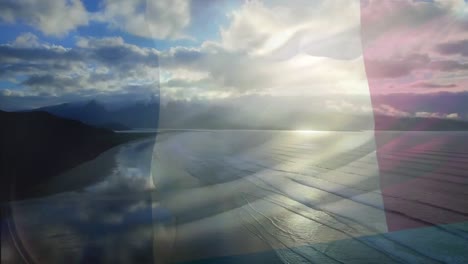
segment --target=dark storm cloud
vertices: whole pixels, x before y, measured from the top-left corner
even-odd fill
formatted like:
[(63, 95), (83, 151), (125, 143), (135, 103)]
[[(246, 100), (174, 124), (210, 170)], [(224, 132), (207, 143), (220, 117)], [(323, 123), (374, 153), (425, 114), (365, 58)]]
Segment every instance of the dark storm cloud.
[(454, 88), (458, 86), (455, 84), (440, 84), (425, 82), (420, 82), (422, 83), (417, 83), (413, 85), (412, 86), (412, 87), (421, 88)]
[(26, 60), (16, 63), (5, 63), (0, 66), (0, 77), (9, 77), (14, 76), (20, 74), (25, 75), (29, 75), (41, 73), (61, 71), (68, 71), (72, 70), (70, 63), (63, 64), (65, 63), (51, 63), (45, 67), (43, 63), (39, 63), (35, 61), (27, 61)]
[(103, 47), (99, 48), (93, 52), (96, 59), (108, 65), (121, 64), (119, 63), (131, 61), (138, 63), (146, 62), (147, 57), (141, 54), (137, 54), (128, 50), (127, 48), (120, 46), (114, 47)]
[(14, 62), (20, 60), (28, 60), (32, 61), (39, 60), (43, 61), (58, 60), (65, 60), (69, 61), (80, 60), (81, 54), (73, 50), (69, 50), (59, 47), (28, 47), (26, 48), (22, 47), (18, 47), (11, 45), (0, 45), (0, 62), (5, 63), (10, 62)]
[(53, 75), (33, 75), (23, 82), (22, 84), (26, 85), (33, 88), (39, 88), (39, 90), (50, 89), (62, 89), (66, 91), (70, 90), (71, 87), (75, 87), (80, 81), (75, 78), (60, 77)]
[(366, 60), (366, 70), (368, 78), (396, 78), (406, 76), (415, 71), (422, 70), (430, 70), (436, 72), (450, 72), (468, 70), (468, 63), (464, 63), (454, 60), (435, 60), (424, 54), (413, 54), (406, 57), (377, 60), (372, 60), (370, 59)]
[(467, 57), (468, 55), (468, 40), (460, 40), (460, 41), (445, 43), (441, 44), (437, 46), (437, 51), (441, 53), (441, 54), (450, 55), (459, 55)]
[(373, 98), (373, 104), (378, 105), (387, 105), (404, 112), (413, 114), (417, 112), (440, 113), (447, 114), (456, 113), (464, 119), (468, 119), (468, 108), (465, 106), (468, 99), (468, 92), (435, 92), (433, 93), (426, 93), (422, 94), (412, 93), (400, 93), (384, 95), (375, 95)]
[(164, 83), (162, 83), (163, 86), (176, 87), (201, 87), (205, 89), (209, 88), (213, 86), (209, 79), (191, 80), (177, 78), (175, 79), (171, 79)]
[(434, 61), (429, 64), (428, 67), (430, 69), (448, 72), (462, 70), (468, 70), (468, 63), (462, 63), (457, 61), (451, 60), (442, 60), (438, 61)]
[(0, 45), (0, 77), (4, 78), (22, 80), (22, 85), (28, 87), (37, 92), (56, 94), (63, 92), (70, 92), (74, 91), (78, 93), (82, 90), (88, 90), (93, 89), (97, 91), (125, 89), (129, 84), (141, 82), (146, 83), (153, 83), (158, 80), (157, 72), (158, 68), (158, 53), (155, 49), (142, 48), (124, 43), (121, 38), (108, 38), (106, 39), (80, 39), (75, 48), (67, 48), (45, 44), (28, 47), (20, 46), (13, 44)]
[(95, 61), (103, 64), (109, 67), (117, 67), (120, 65), (129, 65), (127, 64), (144, 65), (154, 67), (158, 67), (158, 58), (157, 53), (143, 50), (137, 50), (133, 47), (129, 45), (113, 46), (91, 46), (84, 48), (79, 48), (67, 49), (60, 47), (49, 46), (41, 47), (16, 47), (12, 45), (0, 45), (0, 63), (5, 64), (17, 65), (22, 62), (40, 62), (44, 63), (53, 62), (86, 62)]
[(57, 82), (57, 78), (51, 75), (43, 75), (41, 76), (33, 76), (29, 77), (25, 82), (24, 80), (23, 84), (34, 86), (37, 85), (48, 85), (51, 83)]
[(176, 67), (182, 65), (188, 66), (201, 61), (202, 60), (207, 57), (206, 51), (200, 49), (180, 47), (171, 49), (168, 53), (161, 55), (161, 60), (164, 61), (164, 67)]
[(413, 54), (406, 57), (400, 58), (395, 58), (383, 60), (366, 60), (366, 65), (369, 65), (366, 69), (367, 76), (371, 78), (394, 78), (404, 76), (409, 74), (413, 71), (424, 67), (430, 62), (430, 58), (426, 55), (418, 54)]

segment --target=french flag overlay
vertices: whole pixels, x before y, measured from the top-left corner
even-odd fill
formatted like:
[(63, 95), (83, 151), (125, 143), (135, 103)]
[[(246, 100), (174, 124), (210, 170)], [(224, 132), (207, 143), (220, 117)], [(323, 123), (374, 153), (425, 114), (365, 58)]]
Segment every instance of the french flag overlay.
[[(445, 73), (451, 68), (464, 67), (462, 63), (451, 60), (455, 54), (461, 51), (456, 48), (466, 45), (463, 35), (457, 30), (464, 25), (459, 22), (459, 10), (441, 15), (434, 19), (418, 23), (412, 22), (426, 11), (438, 12), (434, 4), (417, 6), (404, 1), (361, 1), (361, 34), (363, 46), (363, 54), (369, 86), (369, 90), (374, 109), (384, 106), (391, 106), (398, 109), (415, 107), (425, 102), (413, 102), (412, 106), (403, 100), (390, 97), (383, 101), (378, 98), (380, 94), (411, 88), (420, 89), (431, 87), (436, 89), (444, 86), (463, 87), (465, 80), (450, 79)], [(396, 123), (374, 112), (376, 152), (379, 169), (380, 184), (386, 215), (388, 231), (394, 231), (419, 227), (463, 222), (467, 220), (467, 201), (460, 196), (464, 191), (467, 149), (459, 143), (466, 141), (465, 136), (439, 133), (432, 133), (424, 135), (416, 135), (410, 132), (400, 133), (397, 137), (378, 132), (390, 128)], [(434, 119), (412, 124), (411, 131), (430, 130), (438, 125), (439, 120)], [(394, 17), (399, 17), (408, 21), (395, 22)], [(403, 18), (400, 13), (408, 13)], [(445, 107), (450, 108), (449, 101)]]
[[(0, 38), (0, 102), (13, 111), (0, 111), (0, 118), (14, 129), (1, 131), (1, 144), (14, 150), (0, 159), (9, 174), (7, 192), (0, 198), (2, 263), (291, 263), (468, 263), (468, 40), (468, 2), (461, 0), (160, 0), (122, 1), (0, 1), (0, 30), (6, 28), (11, 40)], [(25, 28), (33, 32), (14, 35)]]
[[(457, 21), (457, 10), (428, 21), (419, 22), (419, 16), (438, 11), (443, 2), (425, 3), (402, 1), (347, 1), (343, 8), (352, 9), (354, 14), (346, 19), (357, 28), (339, 27), (340, 13), (310, 14), (323, 19), (323, 24), (311, 24), (275, 34), (255, 54), (269, 63), (266, 71), (282, 70), (294, 65), (293, 77), (298, 80), (310, 79), (310, 89), (288, 90), (290, 96), (299, 96), (330, 88), (325, 84), (332, 79), (351, 83), (352, 92), (361, 94), (360, 109), (373, 109), (349, 114), (359, 114), (358, 120), (331, 115), (321, 119), (319, 127), (331, 128), (316, 130), (312, 127), (301, 127), (301, 123), (288, 120), (286, 129), (257, 117), (270, 114), (279, 115), (297, 107), (285, 101), (270, 106), (259, 99), (236, 105), (236, 113), (247, 117), (251, 128), (272, 128), (268, 130), (237, 130), (236, 125), (216, 126), (218, 119), (237, 121), (235, 114), (210, 109), (210, 123), (191, 124), (191, 120), (197, 113), (179, 113), (186, 125), (177, 128), (194, 129), (172, 136), (158, 135), (153, 154), (152, 175), (157, 192), (153, 198), (157, 203), (153, 212), (162, 223), (156, 221), (154, 229), (154, 255), (159, 261), (231, 263), (246, 261), (274, 262), (272, 254), (285, 263), (438, 263), (466, 263), (468, 202), (466, 195), (468, 151), (464, 144), (468, 139), (464, 133), (423, 132), (437, 127), (440, 119), (418, 120), (403, 124), (396, 116), (405, 117), (405, 112), (390, 117), (383, 113), (397, 109), (417, 109), (418, 102), (409, 102), (401, 97), (381, 96), (390, 93), (443, 88), (447, 86), (462, 87), (464, 80), (450, 79), (445, 73), (448, 68), (467, 66), (449, 59), (451, 55), (465, 51), (463, 38), (455, 34), (462, 25)], [(331, 71), (317, 79), (314, 72), (330, 63), (339, 68), (346, 68), (350, 76)], [(170, 127), (175, 117), (161, 109), (160, 114), (160, 127)], [(318, 34), (315, 27), (330, 27), (327, 33)], [(335, 95), (344, 101), (354, 95), (342, 93)], [(370, 130), (354, 131), (356, 122)], [(301, 104), (302, 110), (317, 102)], [(412, 131), (399, 131), (402, 125)], [(161, 90), (163, 101), (165, 86)], [(162, 58), (161, 69), (166, 64)]]

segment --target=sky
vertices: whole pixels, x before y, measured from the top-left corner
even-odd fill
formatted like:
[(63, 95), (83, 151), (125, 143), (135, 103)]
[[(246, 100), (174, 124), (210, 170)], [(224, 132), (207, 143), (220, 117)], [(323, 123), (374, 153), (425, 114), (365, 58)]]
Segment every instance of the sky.
[[(1, 0), (0, 8), (0, 108), (20, 109), (87, 99), (114, 100), (143, 99), (159, 94), (162, 100), (216, 100), (255, 95), (281, 97), (323, 96), (337, 99), (329, 105), (332, 110), (340, 108), (350, 111), (348, 99), (360, 95), (364, 96), (408, 93), (414, 95), (457, 93), (466, 97), (468, 65), (468, 4), (462, 0), (393, 0), (389, 1), (353, 0), (293, 0), (289, 1), (273, 0), (142, 0), (136, 1), (114, 0), (27, 0), (23, 1)], [(436, 108), (433, 113), (445, 116), (459, 113), (449, 113)], [(403, 110), (384, 107), (380, 111), (395, 113)]]

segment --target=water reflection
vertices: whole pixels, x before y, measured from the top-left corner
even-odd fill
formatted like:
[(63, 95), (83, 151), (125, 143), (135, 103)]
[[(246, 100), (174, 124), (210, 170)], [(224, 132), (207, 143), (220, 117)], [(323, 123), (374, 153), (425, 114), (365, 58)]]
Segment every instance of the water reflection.
[(135, 193), (143, 192), (154, 189), (153, 181), (150, 176), (151, 160), (154, 142), (154, 140), (145, 140), (145, 141), (123, 146), (119, 148), (119, 151), (115, 158), (116, 165), (111, 174), (101, 182), (85, 189), (86, 192), (104, 194), (116, 194), (120, 195), (124, 193)]
[[(11, 206), (12, 216), (10, 229), (21, 242), (26, 254), (36, 263), (64, 263), (73, 260), (78, 263), (151, 263), (153, 259), (152, 249), (154, 220), (153, 213), (153, 203), (151, 198), (152, 180), (150, 176), (151, 158), (154, 143), (154, 139), (127, 144), (105, 153), (90, 163), (83, 165), (93, 169), (93, 175), (106, 172), (99, 162), (110, 158), (114, 160), (115, 167), (99, 182), (91, 186), (74, 191), (38, 199), (16, 202)], [(76, 173), (70, 172), (61, 176), (59, 183), (69, 180), (67, 176), (76, 176)], [(74, 169), (81, 172), (80, 167)]]
[[(153, 177), (162, 194), (158, 198), (177, 220), (173, 256), (175, 261), (211, 260), (232, 262), (234, 256), (254, 257), (268, 252), (283, 263), (377, 263), (404, 263), (409, 262), (432, 263), (446, 262), (462, 263), (468, 260), (468, 254), (462, 249), (468, 245), (467, 229), (468, 209), (465, 187), (458, 187), (441, 182), (456, 170), (458, 177), (466, 177), (462, 168), (453, 168), (453, 163), (434, 166), (435, 160), (428, 160), (426, 155), (446, 153), (439, 160), (454, 158), (461, 161), (468, 157), (460, 142), (467, 142), (467, 135), (447, 132), (375, 132), (345, 132), (304, 133), (272, 131), (207, 131), (181, 133), (156, 143)], [(401, 157), (396, 163), (384, 157), (389, 154)], [(439, 182), (439, 188), (431, 183), (435, 177)], [(419, 229), (408, 229), (408, 221)], [(421, 162), (429, 162), (432, 166), (421, 166)], [(384, 171), (379, 166), (380, 162), (386, 166)], [(442, 140), (443, 144), (429, 145)], [(406, 155), (413, 150), (411, 159)]]
[[(179, 131), (160, 135), (156, 140), (144, 140), (123, 145), (84, 165), (96, 175), (103, 171), (107, 173), (99, 182), (76, 191), (12, 204), (11, 228), (27, 254), (37, 263), (61, 263), (65, 262), (90, 263), (291, 263), (313, 262), (322, 263), (441, 263), (463, 263), (468, 261), (468, 237), (465, 162), (468, 155), (459, 142), (468, 142), (467, 133), (383, 132), (375, 138), (374, 132), (342, 132), (306, 133), (271, 131)], [(75, 177), (77, 173), (69, 173), (58, 179), (57, 186)], [(110, 171), (100, 165), (111, 158), (115, 165)], [(412, 189), (393, 188), (407, 182)], [(413, 228), (409, 229), (399, 223), (413, 223)], [(443, 142), (430, 147), (426, 142)]]

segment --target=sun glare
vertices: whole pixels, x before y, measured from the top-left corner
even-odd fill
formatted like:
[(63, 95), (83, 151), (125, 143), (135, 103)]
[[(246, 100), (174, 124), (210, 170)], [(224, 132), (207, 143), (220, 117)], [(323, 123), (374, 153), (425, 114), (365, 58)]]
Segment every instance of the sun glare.
[(318, 134), (325, 133), (325, 131), (310, 130), (298, 129), (296, 130), (294, 130), (294, 132), (302, 134)]

